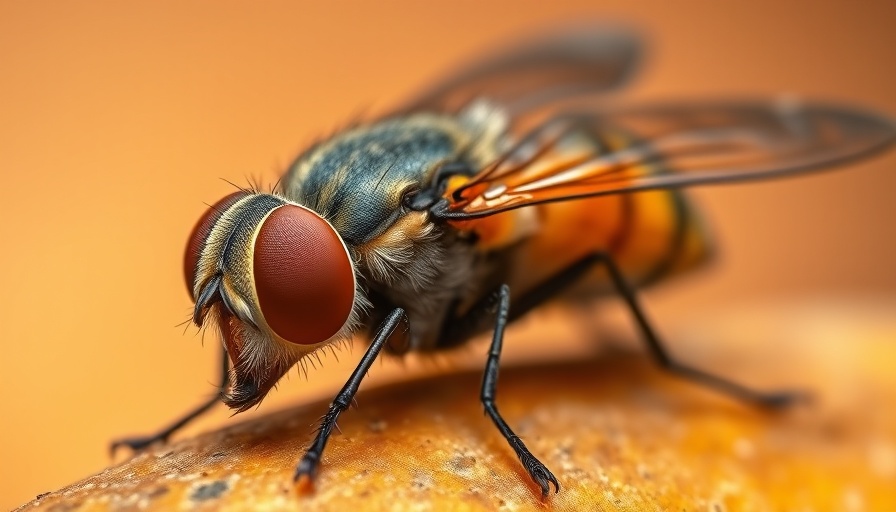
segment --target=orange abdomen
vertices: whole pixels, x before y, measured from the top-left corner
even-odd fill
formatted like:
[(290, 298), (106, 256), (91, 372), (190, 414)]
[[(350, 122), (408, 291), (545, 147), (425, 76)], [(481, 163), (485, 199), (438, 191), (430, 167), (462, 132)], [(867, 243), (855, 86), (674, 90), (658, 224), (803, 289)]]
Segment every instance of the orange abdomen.
[[(528, 235), (511, 251), (509, 284), (515, 295), (522, 294), (555, 275), (590, 253), (605, 252), (613, 257), (631, 284), (642, 285), (691, 268), (707, 259), (710, 247), (704, 230), (679, 191), (651, 191), (546, 204), (523, 210), (532, 210), (535, 216), (514, 211), (501, 214), (501, 224), (537, 223)], [(605, 292), (610, 284), (604, 268), (594, 268), (570, 292), (592, 294)]]
[[(710, 254), (710, 244), (702, 225), (681, 190), (668, 189), (601, 196), (536, 204), (477, 219), (455, 223), (457, 228), (474, 231), (478, 235), (477, 248), (484, 253), (497, 251), (507, 255), (507, 279), (514, 296), (519, 296), (550, 279), (586, 256), (596, 252), (607, 253), (613, 258), (631, 285), (641, 286), (691, 268), (706, 260)], [(578, 158), (587, 159), (599, 153), (596, 148), (601, 147), (607, 152), (623, 149), (633, 144), (633, 139), (622, 132), (603, 131), (598, 142), (591, 133), (573, 131), (549, 149), (556, 159), (542, 157), (539, 165), (528, 167), (525, 175), (515, 176), (521, 182), (567, 167)], [(569, 293), (591, 295), (608, 291), (611, 284), (605, 269), (598, 266), (581, 278)], [(607, 175), (614, 173), (617, 180), (670, 172), (659, 164), (646, 164), (627, 168), (623, 172), (607, 168)], [(463, 176), (451, 188), (456, 188), (468, 180)]]

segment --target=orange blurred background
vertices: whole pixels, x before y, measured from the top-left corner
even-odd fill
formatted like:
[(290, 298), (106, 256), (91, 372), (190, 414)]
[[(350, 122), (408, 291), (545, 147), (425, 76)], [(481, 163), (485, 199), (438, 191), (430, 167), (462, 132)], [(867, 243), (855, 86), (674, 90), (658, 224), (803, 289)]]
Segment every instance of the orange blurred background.
[[(186, 319), (191, 306), (180, 273), (185, 237), (205, 207), (233, 189), (220, 177), (242, 184), (248, 175), (269, 184), (304, 145), (361, 113), (388, 107), (453, 65), (494, 43), (574, 19), (620, 20), (643, 30), (651, 39), (649, 61), (631, 96), (645, 98), (796, 93), (806, 97), (855, 102), (896, 116), (896, 5), (891, 2), (709, 2), (627, 1), (537, 2), (416, 2), (411, 0), (324, 6), (286, 2), (184, 2), (52, 4), (5, 2), (0, 5), (0, 97), (4, 121), (0, 127), (0, 166), (3, 175), (0, 268), (0, 384), (4, 413), (0, 441), (0, 508), (9, 508), (107, 466), (107, 444), (112, 437), (158, 428), (213, 391), (216, 345), (174, 325)], [(891, 154), (840, 172), (787, 181), (694, 191), (722, 247), (720, 263), (682, 283), (656, 289), (645, 296), (652, 313), (666, 332), (726, 310), (786, 297), (810, 300), (833, 297), (894, 303), (896, 296), (896, 200), (896, 155)], [(310, 382), (294, 376), (250, 416), (334, 393), (357, 359), (358, 350), (310, 374)], [(425, 365), (378, 364), (365, 386), (431, 370)], [(511, 357), (545, 355), (534, 339), (506, 345)], [(218, 410), (189, 431), (203, 430), (228, 421), (226, 411)], [(466, 365), (481, 364), (477, 357), (467, 357)]]

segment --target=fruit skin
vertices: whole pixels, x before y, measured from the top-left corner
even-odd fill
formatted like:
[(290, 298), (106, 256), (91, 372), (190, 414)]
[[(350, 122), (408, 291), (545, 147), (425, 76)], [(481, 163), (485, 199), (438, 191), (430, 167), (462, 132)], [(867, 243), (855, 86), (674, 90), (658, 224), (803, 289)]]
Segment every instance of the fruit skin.
[(896, 498), (889, 487), (896, 473), (896, 414), (879, 405), (896, 401), (896, 374), (887, 361), (896, 361), (896, 324), (885, 322), (854, 329), (856, 339), (841, 339), (848, 330), (824, 328), (826, 315), (808, 314), (801, 319), (789, 313), (788, 345), (780, 345), (781, 318), (753, 313), (700, 333), (700, 338), (729, 340), (708, 352), (701, 342), (679, 342), (678, 352), (766, 387), (801, 384), (815, 393), (815, 403), (776, 414), (764, 413), (666, 375), (651, 365), (644, 354), (618, 350), (570, 362), (502, 369), (498, 404), (512, 426), (557, 474), (562, 490), (544, 503), (512, 452), (483, 414), (477, 398), (482, 375), (470, 372), (402, 383), (376, 389), (362, 389), (358, 408), (350, 409), (340, 420), (341, 433), (333, 436), (313, 489), (300, 490), (291, 484), (294, 461), (309, 439), (323, 404), (306, 404), (155, 448), (124, 463), (26, 504), (21, 510), (90, 510), (138, 504), (151, 511), (198, 507), (221, 510), (269, 509), (352, 510), (399, 510), (425, 504), (433, 510), (650, 510), (850, 510), (896, 510)]

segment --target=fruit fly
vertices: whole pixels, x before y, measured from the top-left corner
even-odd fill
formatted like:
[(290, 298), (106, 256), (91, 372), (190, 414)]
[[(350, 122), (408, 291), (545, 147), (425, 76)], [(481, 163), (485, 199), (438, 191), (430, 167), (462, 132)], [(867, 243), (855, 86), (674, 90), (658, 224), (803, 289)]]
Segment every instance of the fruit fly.
[(756, 404), (778, 408), (800, 397), (795, 393), (763, 393), (677, 361), (667, 350), (638, 302), (637, 289), (706, 261), (710, 245), (681, 187), (781, 177), (843, 164), (883, 150), (894, 141), (895, 125), (881, 116), (853, 108), (792, 100), (667, 103), (627, 106), (606, 102), (608, 94), (628, 82), (642, 53), (638, 37), (625, 31), (590, 29), (567, 32), (487, 57), (380, 119), (349, 128), (307, 149), (292, 163), (273, 191), (239, 190), (208, 208), (189, 237), (183, 269), (194, 305), (192, 320), (199, 327), (212, 323), (220, 332), (222, 355), (220, 394), (155, 435), (124, 439), (112, 444), (139, 450), (170, 435), (220, 400), (238, 413), (257, 405), (287, 371), (315, 352), (361, 335), (370, 340), (364, 356), (321, 420), (317, 433), (295, 470), (295, 479), (313, 480), (338, 417), (350, 405), (366, 372), (380, 353), (433, 352), (459, 346), (478, 333), (492, 332), (479, 400), (544, 496), (559, 491), (559, 481), (503, 420), (495, 401), (498, 371), (505, 326), (545, 302), (616, 293), (624, 300), (653, 358), (667, 371)]

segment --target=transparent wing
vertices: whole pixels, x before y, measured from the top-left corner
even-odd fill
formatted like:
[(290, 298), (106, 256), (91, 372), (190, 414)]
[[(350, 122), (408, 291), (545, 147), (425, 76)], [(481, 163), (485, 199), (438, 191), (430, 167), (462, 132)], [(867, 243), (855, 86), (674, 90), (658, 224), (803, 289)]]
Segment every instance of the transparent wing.
[(523, 137), (499, 159), (456, 189), (446, 192), (446, 199), (435, 214), (443, 218), (475, 218), (534, 204), (618, 193), (773, 178), (840, 165), (873, 154), (893, 143), (896, 129), (891, 121), (875, 114), (846, 107), (783, 100), (775, 102), (684, 103), (664, 104), (600, 113), (561, 115), (543, 123)]
[(562, 33), (536, 39), (481, 59), (434, 86), (403, 107), (398, 112), (408, 112), (420, 110), (443, 111), (454, 111), (477, 98), (485, 98), (500, 104), (511, 113), (528, 111), (541, 104), (561, 98), (596, 92), (608, 91), (623, 85), (635, 70), (641, 51), (640, 41), (634, 33), (620, 28), (607, 26), (591, 26), (567, 30)]

